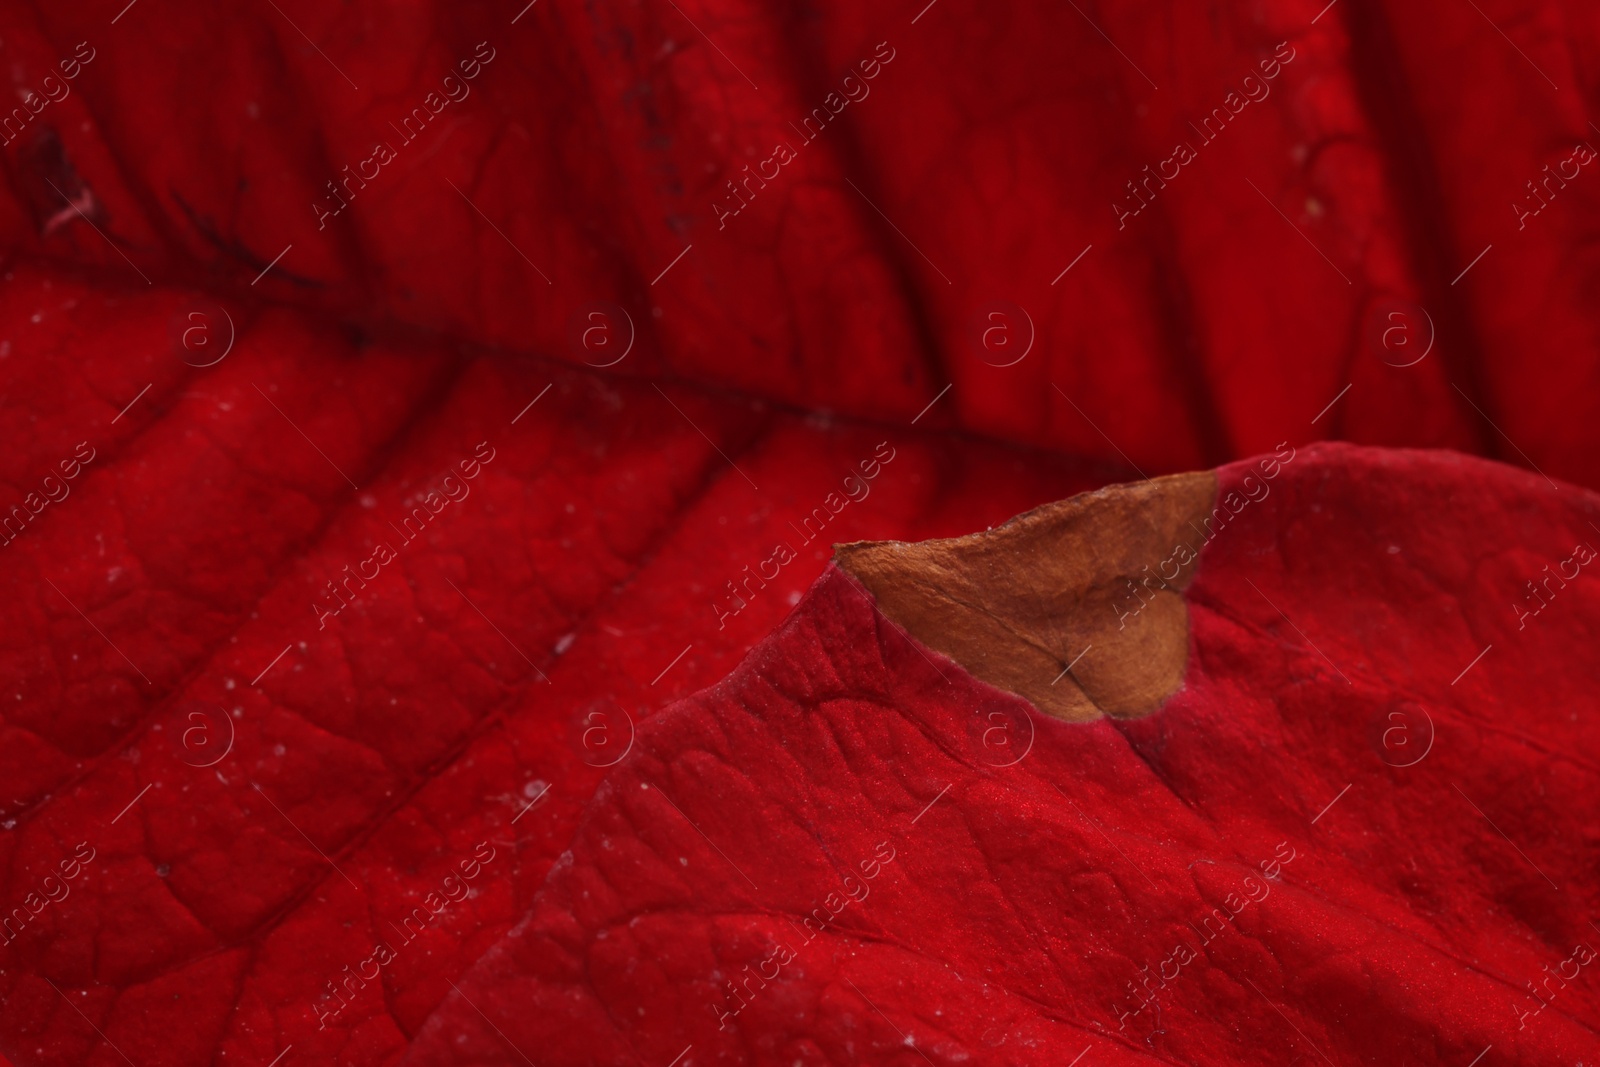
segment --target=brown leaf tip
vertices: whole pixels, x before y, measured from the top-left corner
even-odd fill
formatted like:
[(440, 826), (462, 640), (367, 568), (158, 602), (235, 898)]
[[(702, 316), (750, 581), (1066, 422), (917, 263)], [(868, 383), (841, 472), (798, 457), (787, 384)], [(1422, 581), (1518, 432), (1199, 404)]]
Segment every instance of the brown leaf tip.
[(954, 659), (976, 678), (1026, 699), (1045, 712), (1071, 721), (1087, 721), (1103, 714), (1129, 718), (1153, 712), (1183, 681), (1188, 649), (1188, 608), (1181, 592), (1193, 576), (1198, 557), (1189, 547), (1195, 525), (1209, 518), (1218, 493), (1216, 473), (1204, 471), (1115, 486), (1042, 506), (990, 530), (957, 538), (919, 542), (860, 542), (835, 546), (835, 562), (872, 592), (884, 614), (922, 643)]

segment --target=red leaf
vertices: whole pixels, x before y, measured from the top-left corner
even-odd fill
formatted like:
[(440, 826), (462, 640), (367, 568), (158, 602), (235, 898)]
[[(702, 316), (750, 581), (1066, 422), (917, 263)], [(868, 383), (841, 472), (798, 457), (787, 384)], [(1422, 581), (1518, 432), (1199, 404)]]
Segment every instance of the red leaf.
[(1465, 1064), (1492, 1044), (1501, 1062), (1570, 1062), (1594, 1048), (1593, 901), (1594, 741), (1586, 638), (1600, 622), (1600, 601), (1584, 578), (1552, 583), (1540, 615), (1517, 627), (1522, 584), (1545, 564), (1575, 572), (1574, 545), (1593, 562), (1600, 502), (1503, 467), (1449, 457), (1325, 448), (1304, 451), (1267, 482), (1250, 463), (1221, 469), (1221, 492), (1264, 494), (1190, 539), (1204, 550), (1186, 600), (1191, 630), (1182, 690), (1146, 718), (1056, 722), (917, 645), (879, 614), (851, 577), (830, 569), (796, 613), (726, 681), (677, 705), (642, 729), (634, 753), (595, 794), (572, 846), (520, 925), (488, 952), (422, 1031), (406, 1062), (668, 1063), (688, 1045), (694, 1062), (1065, 1063), (1085, 1048), (1093, 1063), (1378, 1062)]
[[(606, 768), (623, 781), (692, 715), (651, 725), (662, 707), (728, 677), (824, 572), (831, 542), (964, 535), (1049, 500), (1141, 475), (1191, 469), (1318, 437), (1478, 451), (1593, 486), (1597, 384), (1582, 213), (1593, 204), (1587, 165), (1561, 179), (1587, 129), (1597, 20), (1557, 4), (1074, 5), (996, 10), (969, 0), (766, 7), (724, 0), (668, 4), (208, 5), (117, 1), (0, 10), (0, 47), (14, 102), (0, 117), (0, 312), (0, 937), (0, 1051), (22, 1064), (370, 1063), (512, 1053), (475, 1030), (458, 1046), (459, 986), (521, 1044), (534, 1039), (503, 1016), (512, 987), (566, 999), (530, 1055), (603, 1058), (677, 1033), (585, 1014), (644, 989), (601, 970), (582, 989), (514, 966), (496, 990), (513, 929), (541, 930), (593, 858)], [(964, 1019), (1016, 1011), (1035, 1036), (965, 1022), (948, 1033), (988, 1058), (1076, 1055), (1074, 1023), (1005, 1000), (1023, 973), (1030, 1005), (1064, 1004), (1061, 982), (1021, 942)], [(955, 842), (890, 865), (943, 864), (902, 919), (928, 938), (956, 906), (1055, 868), (978, 869)], [(1547, 936), (1566, 915), (1508, 874), (1445, 854), (1438, 888), (1416, 873), (1416, 908), (1467, 907), (1470, 885)], [(872, 963), (865, 991), (892, 1017), (944, 997), (930, 959), (997, 949), (955, 933), (914, 960)], [(1383, 608), (1386, 629), (1362, 629), (1312, 592), (1279, 604), (1352, 634), (1351, 658), (1406, 648), (1415, 614)], [(1210, 847), (1224, 815), (1190, 822), (1162, 796), (1152, 822), (1086, 806), (1103, 827)], [(1586, 751), (1507, 691), (1508, 738), (1546, 737), (1534, 778)], [(1349, 845), (1321, 887), (1369, 919), (1368, 871), (1402, 867)], [(1456, 780), (1495, 821), (1545, 833), (1544, 808), (1463, 772)], [(760, 793), (689, 791), (679, 801), (754, 821), (800, 766), (785, 762)], [(1330, 997), (1267, 982), (1261, 989), (1332, 1052)], [(1290, 562), (1299, 580), (1376, 595), (1346, 548)], [(1191, 773), (1212, 785), (1256, 766), (1206, 732)], [(788, 1063), (835, 1039), (847, 1057), (889, 1032), (821, 1027), (779, 1050)], [(1549, 960), (1492, 942), (1476, 957), (1515, 989)], [(791, 894), (815, 888), (818, 825), (773, 829), (796, 849)], [(1484, 516), (1504, 552), (1552, 533), (1549, 515)], [(1343, 513), (1316, 497), (1312, 522), (1418, 516), (1411, 498)], [(1279, 770), (1298, 798), (1339, 777), (1325, 754)], [(832, 574), (778, 638), (789, 642), (845, 591)], [(1580, 701), (1583, 656), (1571, 649), (1543, 686)], [(1250, 661), (1213, 672), (1258, 695), (1282, 677)], [(1231, 1002), (1198, 983), (1177, 1017), (1213, 1018)], [(988, 841), (1031, 850), (1026, 826), (995, 814)], [(846, 799), (884, 771), (865, 763), (827, 780)], [(832, 625), (859, 642), (872, 616), (840, 602)], [(1441, 1021), (1429, 1056), (1458, 1047), (1471, 1028)], [(1167, 713), (1126, 728), (1139, 751), (1169, 750), (1146, 735)], [(682, 914), (684, 936), (707, 936), (704, 899)], [(1115, 747), (1105, 722), (1057, 733)], [(1539, 1026), (1578, 1015), (1578, 982)], [(1435, 591), (1466, 604), (1482, 574)], [(1195, 156), (1169, 178), (1174, 142), (1193, 140)], [(646, 1015), (707, 980), (687, 973)], [(1444, 475), (1416, 493), (1458, 504)], [(972, 812), (975, 781), (939, 801)], [(736, 915), (720, 946), (754, 936)], [(636, 870), (612, 891), (649, 891)]]

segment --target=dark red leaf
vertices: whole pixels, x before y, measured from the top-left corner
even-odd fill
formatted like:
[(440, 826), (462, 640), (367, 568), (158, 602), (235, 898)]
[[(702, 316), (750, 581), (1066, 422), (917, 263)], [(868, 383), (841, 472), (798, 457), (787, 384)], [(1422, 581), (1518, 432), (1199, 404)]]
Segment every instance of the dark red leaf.
[[(405, 1062), (666, 1063), (692, 1045), (692, 1062), (1065, 1063), (1087, 1049), (1087, 1063), (1469, 1062), (1492, 1044), (1497, 1063), (1576, 1063), (1594, 1049), (1593, 825), (1597, 819), (1590, 644), (1600, 613), (1582, 558), (1595, 562), (1600, 501), (1503, 467), (1448, 457), (1327, 447), (1303, 451), (1267, 481), (1253, 463), (1221, 469), (1221, 500), (1260, 497), (1187, 538), (1201, 552), (1196, 579), (1183, 595), (1191, 627), (1182, 689), (1149, 716), (1068, 724), (1041, 715), (898, 631), (843, 571), (829, 570), (795, 614), (726, 681), (667, 710), (641, 731), (635, 753), (597, 790), (573, 843), (522, 922), (488, 952), (424, 1029)], [(1581, 577), (1551, 583), (1543, 608), (1518, 627), (1525, 582), (1547, 566)], [(1068, 591), (1045, 586), (1037, 596), (1070, 614)], [(1092, 674), (1093, 648), (1071, 676)]]

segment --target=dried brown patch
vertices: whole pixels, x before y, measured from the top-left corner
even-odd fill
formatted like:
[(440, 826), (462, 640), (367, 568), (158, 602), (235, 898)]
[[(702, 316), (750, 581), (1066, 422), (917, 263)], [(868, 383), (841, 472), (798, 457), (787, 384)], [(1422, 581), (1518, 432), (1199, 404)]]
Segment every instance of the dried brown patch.
[[(991, 530), (958, 538), (920, 542), (861, 542), (836, 546), (835, 561), (873, 594), (884, 614), (927, 646), (950, 656), (978, 679), (1023, 697), (1050, 714), (1078, 722), (1110, 714), (1128, 718), (1153, 711), (1182, 684), (1188, 649), (1188, 611), (1181, 593), (1192, 577), (1197, 560), (1175, 548), (1193, 542), (1197, 524), (1209, 516), (1217, 495), (1217, 476), (1207, 471), (1112, 487), (1037, 508)], [(1144, 580), (1137, 595), (1128, 582)]]

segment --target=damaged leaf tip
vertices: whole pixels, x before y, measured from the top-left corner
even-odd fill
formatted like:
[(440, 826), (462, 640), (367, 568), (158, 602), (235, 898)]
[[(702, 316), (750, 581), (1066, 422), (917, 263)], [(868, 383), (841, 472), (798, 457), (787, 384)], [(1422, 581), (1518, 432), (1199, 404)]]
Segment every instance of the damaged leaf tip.
[(1217, 494), (1217, 475), (1209, 470), (1116, 486), (1045, 505), (993, 529), (957, 538), (919, 542), (861, 542), (836, 546), (835, 563), (866, 587), (886, 616), (922, 643), (954, 659), (978, 679), (1026, 699), (1045, 712), (1070, 721), (1086, 721), (1104, 714), (1128, 718), (1153, 712), (1182, 683), (1188, 651), (1188, 608), (1181, 594), (1198, 565), (1195, 553), (1173, 551), (1192, 540), (1192, 526), (1210, 516)]

